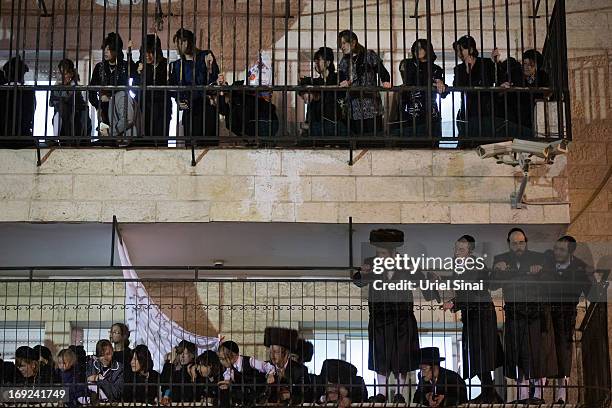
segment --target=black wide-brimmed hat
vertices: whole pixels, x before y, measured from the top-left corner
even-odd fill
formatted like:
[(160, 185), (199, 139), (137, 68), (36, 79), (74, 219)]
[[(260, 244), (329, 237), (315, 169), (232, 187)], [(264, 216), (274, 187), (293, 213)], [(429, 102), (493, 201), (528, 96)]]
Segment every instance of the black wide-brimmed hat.
[(289, 350), (295, 350), (297, 346), (298, 337), (298, 333), (295, 329), (276, 327), (266, 327), (264, 333), (264, 345), (269, 348), (271, 345), (275, 345), (283, 347)]
[(440, 357), (439, 349), (436, 347), (427, 347), (425, 348), (421, 348), (419, 352), (419, 364), (433, 364), (438, 363), (445, 360), (445, 357)]
[(299, 360), (304, 363), (312, 361), (312, 359), (314, 352), (314, 347), (313, 343), (304, 339), (300, 338), (297, 341), (297, 345), (293, 352), (293, 353), (297, 355)]
[(404, 242), (404, 232), (396, 229), (377, 229), (377, 230), (371, 230), (369, 239), (371, 244), (378, 247), (388, 248), (393, 249), (402, 246)]
[(327, 383), (347, 385), (353, 383), (357, 373), (357, 368), (350, 363), (342, 360), (334, 359), (328, 359), (323, 362), (320, 374), (320, 379), (322, 383)]

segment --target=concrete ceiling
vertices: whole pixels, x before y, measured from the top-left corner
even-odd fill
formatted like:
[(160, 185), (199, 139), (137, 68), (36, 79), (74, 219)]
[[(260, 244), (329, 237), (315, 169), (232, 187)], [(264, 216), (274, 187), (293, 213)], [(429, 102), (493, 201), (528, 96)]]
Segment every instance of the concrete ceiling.
[[(288, 266), (345, 267), (349, 264), (348, 225), (334, 224), (231, 223), (214, 222), (201, 224), (123, 224), (119, 227), (133, 264), (141, 266), (208, 266), (221, 259), (227, 267), (256, 266), (284, 267)], [(107, 224), (48, 224), (0, 223), (0, 264), (4, 266), (31, 266), (110, 265), (111, 226)], [(449, 256), (453, 240), (465, 233), (473, 234), (480, 243), (479, 251), (490, 255), (505, 250), (505, 238), (510, 225), (403, 225), (394, 227), (402, 229), (405, 233), (407, 244), (402, 248), (405, 253)], [(248, 272), (237, 268), (237, 271), (215, 272), (214, 276), (289, 276), (293, 277), (320, 276), (347, 276), (346, 271), (272, 271)], [(532, 248), (547, 249), (551, 244), (537, 244), (557, 238), (565, 229), (562, 225), (534, 226), (525, 226)], [(353, 244), (354, 250), (353, 259), (355, 265), (359, 265), (362, 258), (373, 254), (367, 242), (369, 231), (382, 225), (360, 224), (354, 226)], [(154, 277), (191, 277), (192, 273), (179, 273), (178, 269), (160, 272), (144, 271), (138, 275)], [(201, 276), (212, 276), (210, 272), (201, 272)], [(66, 274), (56, 270), (52, 275)]]

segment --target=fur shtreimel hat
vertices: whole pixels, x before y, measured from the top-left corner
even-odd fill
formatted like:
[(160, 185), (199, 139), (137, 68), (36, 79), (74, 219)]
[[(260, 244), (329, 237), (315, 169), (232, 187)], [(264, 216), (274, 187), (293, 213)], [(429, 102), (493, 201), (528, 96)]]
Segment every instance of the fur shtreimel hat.
[(269, 348), (271, 345), (275, 345), (283, 347), (289, 350), (295, 350), (297, 346), (298, 336), (298, 332), (294, 329), (275, 327), (266, 327), (264, 333), (264, 345)]
[(398, 230), (394, 229), (378, 229), (370, 231), (370, 243), (375, 246), (380, 247), (393, 249), (402, 246), (404, 242), (404, 235), (403, 231)]

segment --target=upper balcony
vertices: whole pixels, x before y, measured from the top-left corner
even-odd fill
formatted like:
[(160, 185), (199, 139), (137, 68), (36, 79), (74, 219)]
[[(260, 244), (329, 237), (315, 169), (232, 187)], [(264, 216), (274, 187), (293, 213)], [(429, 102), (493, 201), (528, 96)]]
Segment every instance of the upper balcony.
[(119, 146), (196, 147), (200, 145), (263, 147), (399, 147), (464, 148), (516, 138), (571, 139), (566, 54), (564, 1), (469, 2), (413, 1), (358, 2), (345, 0), (219, 1), (212, 2), (135, 0), (103, 1), (43, 0), (35, 2), (1, 1), (0, 13), (0, 60), (5, 61), (0, 98), (2, 144), (6, 147), (89, 146)]
[[(470, 2), (466, 1), (228, 1), (48, 1), (0, 3), (0, 60), (6, 60), (6, 85), (0, 86), (0, 148), (0, 159), (2, 221), (109, 221), (116, 214), (122, 222), (188, 222), (233, 221), (344, 223), (352, 216), (355, 223), (403, 223), (568, 224), (569, 216), (565, 157), (533, 172), (520, 210), (511, 207), (509, 194), (521, 191), (522, 169), (480, 159), (468, 148), (517, 138), (544, 141), (571, 140), (563, 1)], [(422, 51), (414, 47), (417, 63), (411, 53), (417, 38), (433, 46)], [(344, 29), (355, 34), (358, 43), (339, 38)], [(19, 152), (7, 148), (27, 147)]]

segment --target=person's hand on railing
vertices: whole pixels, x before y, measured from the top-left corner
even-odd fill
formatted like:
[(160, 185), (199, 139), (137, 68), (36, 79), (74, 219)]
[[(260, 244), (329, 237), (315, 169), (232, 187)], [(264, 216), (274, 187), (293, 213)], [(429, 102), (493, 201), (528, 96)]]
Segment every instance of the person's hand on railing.
[(436, 87), (436, 89), (439, 94), (443, 94), (445, 93), (447, 89), (447, 85), (441, 80), (440, 79), (436, 79), (434, 83)]
[(509, 82), (507, 81), (501, 84), (500, 85), (501, 89), (502, 88), (508, 89), (511, 88), (512, 84)]
[(495, 264), (493, 269), (496, 271), (501, 271), (503, 272), (507, 270), (509, 266), (505, 261), (500, 261)]
[(383, 88), (386, 89), (391, 89), (392, 87), (392, 86), (391, 82), (383, 82), (382, 85)]
[(448, 301), (444, 302), (442, 307), (444, 311), (451, 310), (454, 308), (454, 302), (452, 301)]
[(528, 274), (531, 275), (535, 275), (539, 274), (542, 270), (542, 265), (531, 265)]
[(347, 87), (351, 86), (352, 82), (349, 80), (345, 80), (341, 82), (340, 82), (339, 86), (342, 87)]
[(140, 63), (139, 61), (137, 69), (138, 74), (141, 74), (144, 69), (144, 65), (141, 61)]
[(491, 53), (491, 58), (495, 64), (499, 63), (500, 58), (501, 54), (498, 48), (497, 47), (493, 49)]
[(228, 390), (230, 386), (230, 381), (226, 380), (221, 380), (223, 381), (219, 381), (218, 384), (217, 384), (220, 390)]
[(160, 405), (166, 406), (170, 406), (172, 401), (170, 397), (168, 396), (163, 396), (160, 402)]

